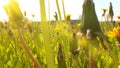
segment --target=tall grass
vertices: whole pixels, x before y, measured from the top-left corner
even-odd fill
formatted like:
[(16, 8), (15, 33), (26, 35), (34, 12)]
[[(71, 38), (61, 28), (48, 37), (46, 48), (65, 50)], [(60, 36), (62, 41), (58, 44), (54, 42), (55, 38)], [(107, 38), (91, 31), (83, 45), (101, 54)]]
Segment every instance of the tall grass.
[(41, 14), (40, 12), (41, 16), (41, 25), (43, 38), (43, 44), (45, 48), (46, 53), (47, 65), (48, 68), (55, 68), (54, 59), (52, 53), (52, 51), (50, 41), (50, 37), (48, 29), (48, 25), (46, 17), (45, 5), (44, 1), (46, 0), (40, 0), (40, 8)]
[[(85, 37), (81, 37), (77, 32), (81, 33), (80, 32), (78, 24), (71, 25), (66, 22), (63, 22), (59, 24), (55, 24), (57, 23), (56, 21), (48, 23), (50, 24), (48, 25), (46, 17), (45, 4), (44, 0), (39, 0), (40, 4), (41, 23), (37, 23), (29, 21), (22, 23), (21, 19), (15, 17), (20, 14), (15, 14), (16, 12), (11, 13), (10, 22), (6, 23), (0, 23), (0, 64), (1, 68), (40, 68), (62, 68), (60, 67), (69, 68), (90, 68), (90, 64), (91, 63), (91, 67), (93, 67), (92, 65), (92, 59), (94, 59), (94, 67), (97, 68), (119, 68), (120, 64), (120, 49), (115, 45), (116, 39), (112, 37), (108, 37), (108, 39), (111, 43), (108, 44), (107, 42), (103, 40), (108, 47), (110, 47), (110, 51), (106, 50), (103, 49), (102, 44), (99, 44), (99, 41), (86, 40), (86, 38)], [(104, 33), (109, 31), (111, 26), (105, 23), (100, 23), (102, 30)], [(80, 48), (79, 52), (75, 55), (71, 54), (71, 49), (74, 51), (75, 48), (76, 50), (76, 45), (79, 46), (80, 46)], [(72, 33), (73, 35), (73, 31), (76, 35), (77, 36), (73, 38)], [(20, 27), (17, 23), (22, 24)], [(89, 64), (89, 59), (91, 59), (91, 61), (90, 63)], [(12, 7), (16, 6), (13, 4), (12, 4), (13, 5)], [(36, 67), (35, 64), (39, 65)], [(73, 44), (71, 48), (71, 44), (71, 43)], [(19, 17), (22, 16), (21, 14)], [(57, 3), (58, 0), (56, 0)], [(22, 11), (17, 12), (18, 13)], [(12, 22), (11, 23), (11, 24), (8, 23)], [(59, 56), (60, 58), (57, 57)], [(11, 19), (12, 17), (12, 21)], [(14, 20), (14, 24), (13, 22)], [(27, 28), (26, 26), (27, 24)], [(90, 48), (90, 52), (89, 50)], [(90, 58), (89, 56), (90, 54)]]
[[(5, 6), (5, 9), (10, 21), (12, 22), (9, 26), (13, 25), (14, 24), (15, 24), (14, 27), (15, 25), (18, 32), (21, 44), (21, 45), (25, 51), (32, 60), (37, 68), (40, 68), (41, 67), (38, 61), (38, 59), (37, 61), (35, 57), (34, 59), (34, 56), (30, 50), (27, 45), (24, 37), (23, 34), (24, 33), (22, 28), (20, 27), (23, 27), (24, 23), (22, 21), (23, 16), (21, 10), (20, 10), (18, 2), (15, 0), (10, 0), (10, 3), (9, 1), (8, 5)], [(12, 35), (12, 31), (9, 31), (9, 34)], [(11, 33), (10, 34), (10, 32), (11, 32)]]
[(65, 20), (65, 15), (66, 15), (65, 11), (64, 0), (62, 0), (62, 4), (63, 12), (64, 18)]
[(58, 12), (58, 14), (60, 22), (62, 22), (62, 18), (59, 5), (58, 0), (56, 0), (56, 4)]

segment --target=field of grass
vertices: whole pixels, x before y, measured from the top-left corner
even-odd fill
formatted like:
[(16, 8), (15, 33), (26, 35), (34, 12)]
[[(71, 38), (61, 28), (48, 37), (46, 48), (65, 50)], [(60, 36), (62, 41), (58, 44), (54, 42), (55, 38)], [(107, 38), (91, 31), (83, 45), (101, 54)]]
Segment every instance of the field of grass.
[[(100, 68), (118, 68), (118, 67), (120, 64), (120, 54), (119, 52), (120, 50), (115, 44), (116, 39), (112, 37), (109, 37), (109, 41), (112, 43), (109, 43), (105, 42), (106, 44), (109, 48), (109, 50), (104, 50), (101, 46), (101, 44), (93, 43), (95, 42), (90, 42), (83, 37), (84, 38), (80, 38), (80, 34), (79, 30), (80, 24), (72, 25), (66, 22), (60, 23), (55, 22), (51, 23), (48, 24), (48, 30), (49, 36), (48, 40), (50, 43), (49, 45), (45, 45), (43, 44), (48, 42), (43, 38), (43, 32), (41, 28), (41, 23), (37, 23), (31, 22), (33, 23), (28, 22), (27, 24), (26, 22), (23, 28), (21, 28), (22, 32), (23, 39), (28, 47), (30, 51), (33, 55), (39, 62), (42, 68), (51, 68), (46, 66), (48, 66), (48, 64), (52, 64), (54, 65), (50, 67), (54, 67), (56, 68), (59, 66), (60, 66), (59, 68), (61, 68), (62, 65), (66, 65), (66, 67), (64, 68), (71, 68), (69, 67), (76, 68), (89, 68), (89, 47), (93, 46), (91, 47), (93, 48), (92, 50), (94, 61), (94, 63), (95, 67)], [(0, 64), (1, 68), (34, 68), (35, 63), (31, 60), (30, 56), (26, 53), (25, 49), (21, 46), (24, 44), (21, 40), (19, 33), (19, 30), (14, 27), (14, 28), (8, 23), (0, 23)], [(105, 33), (112, 29), (109, 29), (110, 25), (105, 23), (101, 23), (101, 27)], [(74, 48), (76, 44), (77, 42), (77, 46), (80, 47), (79, 52), (79, 53), (71, 55), (71, 47)], [(73, 42), (72, 39), (73, 39), (72, 37), (74, 32), (79, 35), (76, 35), (76, 40), (74, 39), (76, 42)], [(47, 52), (46, 47), (49, 47), (50, 45), (50, 47), (49, 51), (51, 51), (51, 52)], [(62, 46), (62, 50), (60, 51), (59, 45), (61, 44)], [(48, 62), (48, 60), (47, 56), (53, 58), (49, 58), (50, 59)], [(51, 60), (54, 61), (51, 63), (47, 63)], [(49, 53), (50, 53), (50, 55), (46, 55)], [(73, 43), (73, 45), (70, 44)], [(58, 58), (59, 56), (59, 60)]]
[[(21, 12), (17, 3), (13, 1), (7, 6), (5, 6), (5, 10), (8, 16), (9, 20), (9, 22), (5, 23), (0, 22), (0, 68), (95, 68), (120, 68), (120, 47), (115, 45), (117, 40), (114, 36), (109, 36), (115, 33), (118, 34), (115, 36), (120, 36), (120, 32), (113, 28), (112, 24), (104, 22), (100, 23), (100, 28), (101, 26), (102, 32), (108, 37), (107, 39), (109, 40), (104, 40), (102, 41), (107, 48), (108, 49), (104, 49), (99, 38), (96, 39), (98, 40), (88, 39), (80, 32), (81, 22), (78, 21), (76, 24), (70, 23), (71, 21), (69, 20), (68, 22), (67, 20), (63, 21), (62, 20), (58, 21), (53, 21), (47, 22), (46, 17), (46, 15), (44, 5), (44, 0), (40, 0), (41, 10), (41, 23), (36, 23), (33, 21), (28, 20), (24, 18)], [(61, 15), (60, 12), (59, 5), (57, 5), (59, 15)], [(116, 21), (115, 26), (115, 28), (119, 26)], [(57, 0), (56, 0), (56, 4), (57, 2)], [(15, 6), (15, 8), (12, 7)], [(113, 33), (112, 31), (113, 29)]]

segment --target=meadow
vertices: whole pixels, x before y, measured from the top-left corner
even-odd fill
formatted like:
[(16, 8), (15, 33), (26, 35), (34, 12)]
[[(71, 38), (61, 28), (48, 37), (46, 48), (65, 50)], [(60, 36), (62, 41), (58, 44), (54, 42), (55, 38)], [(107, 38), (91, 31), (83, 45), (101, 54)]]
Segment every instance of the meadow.
[[(108, 49), (104, 49), (101, 44), (99, 39), (95, 41), (94, 41), (90, 39), (86, 39), (86, 36), (82, 36), (82, 35), (81, 31), (80, 33), (81, 21), (76, 22), (76, 24), (72, 24), (69, 22), (72, 22), (67, 20), (63, 21), (62, 20), (58, 21), (47, 21), (46, 18), (44, 4), (43, 5), (44, 1), (42, 0), (40, 0), (42, 8), (41, 9), (41, 23), (37, 23), (34, 21), (26, 20), (28, 19), (24, 18), (19, 9), (15, 1), (10, 3), (15, 3), (14, 5), (12, 4), (8, 5), (11, 6), (8, 8), (12, 11), (10, 13), (6, 10), (9, 9), (5, 7), (6, 13), (7, 13), (10, 20), (9, 22), (5, 23), (0, 22), (0, 68), (91, 68), (91, 65), (96, 68), (120, 68), (120, 47), (116, 45), (117, 38), (113, 37), (114, 32), (115, 33), (117, 33), (120, 37), (120, 32), (114, 29), (111, 23), (109, 22), (101, 22), (99, 23), (103, 33), (108, 37), (108, 41), (104, 40), (103, 41), (107, 48)], [(116, 28), (120, 26), (119, 25), (118, 22), (116, 22), (114, 27)], [(17, 6), (15, 8), (11, 8), (15, 5)], [(116, 31), (111, 31), (114, 30)]]
[[(89, 46), (94, 46), (92, 50), (93, 50), (93, 56), (95, 63), (94, 63), (97, 68), (118, 68), (118, 67), (120, 64), (120, 55), (119, 51), (120, 49), (115, 44), (116, 39), (112, 37), (109, 37), (109, 41), (112, 43), (109, 43), (105, 42), (107, 46), (108, 46), (110, 50), (104, 50), (101, 46), (101, 44), (97, 45), (93, 44), (95, 43), (87, 42), (85, 38), (80, 38), (80, 33), (79, 31), (80, 23), (73, 25), (70, 24), (66, 22), (59, 23), (57, 22), (53, 22), (48, 24), (48, 29), (49, 37), (47, 42), (43, 37), (43, 35), (45, 35), (41, 29), (41, 23), (36, 23), (29, 21), (31, 22), (25, 23), (25, 24), (23, 28), (21, 28), (23, 32), (22, 33), (23, 38), (24, 42), (22, 42), (18, 31), (16, 28), (8, 23), (0, 23), (0, 45), (0, 64), (1, 68), (34, 68), (34, 63), (31, 59), (29, 55), (27, 54), (25, 50), (21, 45), (24, 45), (24, 43), (27, 45), (30, 51), (33, 55), (39, 62), (42, 67), (43, 68), (49, 68), (53, 67), (56, 68), (60, 65), (58, 63), (62, 62), (63, 66), (65, 62), (66, 68), (69, 68), (73, 66), (73, 68), (89, 68), (89, 55), (88, 57), (89, 50)], [(77, 35), (78, 34), (72, 48), (74, 48), (74, 44), (76, 44), (80, 47), (79, 52), (78, 54), (72, 55), (71, 54), (71, 47), (70, 43), (72, 42), (72, 35), (74, 31)], [(112, 29), (109, 27), (111, 27), (110, 23), (101, 23), (101, 27), (103, 30), (105, 34), (107, 32)], [(58, 51), (60, 50), (59, 45), (61, 44), (62, 46), (62, 51), (59, 53)], [(47, 44), (48, 40), (50, 44), (48, 45), (44, 45), (45, 43)], [(60, 61), (58, 61), (58, 56), (60, 56)], [(48, 66), (48, 65), (49, 63), (51, 67), (46, 67)], [(62, 65), (61, 64), (59, 68), (61, 68)], [(49, 62), (48, 60), (49, 58)], [(54, 66), (51, 66), (52, 65)]]

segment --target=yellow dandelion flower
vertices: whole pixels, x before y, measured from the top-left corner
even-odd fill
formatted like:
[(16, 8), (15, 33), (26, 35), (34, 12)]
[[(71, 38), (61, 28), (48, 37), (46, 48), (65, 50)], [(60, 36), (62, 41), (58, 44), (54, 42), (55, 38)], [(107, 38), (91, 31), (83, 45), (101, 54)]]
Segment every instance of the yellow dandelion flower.
[(76, 27), (80, 27), (80, 23), (76, 25), (78, 26)]
[(117, 23), (120, 24), (120, 20), (118, 20)]
[(61, 30), (57, 27), (56, 26), (55, 31), (59, 32)]
[(116, 27), (118, 28), (113, 28), (113, 30), (106, 33), (108, 35), (106, 36), (113, 37), (120, 38), (120, 27)]
[(107, 11), (109, 9), (105, 8), (102, 8), (103, 11)]
[(111, 31), (110, 31), (105, 34), (110, 37), (115, 37), (115, 34)]
[(120, 19), (120, 15), (116, 17), (118, 18), (119, 19)]
[(67, 24), (63, 23), (62, 22), (62, 26), (65, 27), (67, 26)]
[(114, 27), (113, 32), (114, 34), (115, 32), (115, 37), (118, 37), (119, 35), (119, 33), (116, 27), (115, 29)]
[(119, 38), (120, 36), (120, 27), (117, 27), (118, 35)]
[(67, 20), (70, 20), (71, 14), (68, 14), (65, 16)]

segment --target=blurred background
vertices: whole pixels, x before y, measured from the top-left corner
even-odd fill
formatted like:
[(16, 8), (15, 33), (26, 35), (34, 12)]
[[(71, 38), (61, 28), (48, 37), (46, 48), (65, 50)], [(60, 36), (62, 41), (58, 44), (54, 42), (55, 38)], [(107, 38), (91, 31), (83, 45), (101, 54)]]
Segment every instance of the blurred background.
[[(40, 0), (18, 0), (22, 13), (24, 13), (25, 10), (27, 14), (26, 16), (28, 19), (36, 21), (40, 21), (40, 11), (39, 6), (40, 8), (39, 1)], [(109, 8), (109, 3), (112, 2), (114, 14), (114, 18), (112, 19), (117, 20), (117, 17), (116, 16), (120, 15), (120, 0), (94, 0), (95, 6), (95, 8), (99, 21), (104, 21), (104, 17), (103, 19), (102, 14), (103, 13), (102, 8), (110, 9)], [(81, 18), (82, 12), (82, 5), (84, 0), (64, 0), (65, 13), (67, 14), (71, 14), (71, 19), (74, 20)], [(46, 12), (47, 20), (50, 16), (50, 20), (54, 20), (54, 17), (53, 17), (55, 13), (56, 11), (57, 13), (57, 9), (55, 0), (45, 0), (46, 8)], [(0, 0), (0, 21), (7, 21), (8, 19), (3, 7), (9, 0)], [(62, 6), (62, 0), (59, 0), (59, 4), (61, 13), (62, 14), (62, 18), (64, 18)], [(107, 16), (108, 12), (108, 10), (106, 13)], [(33, 14), (34, 16), (34, 17), (32, 16)]]

